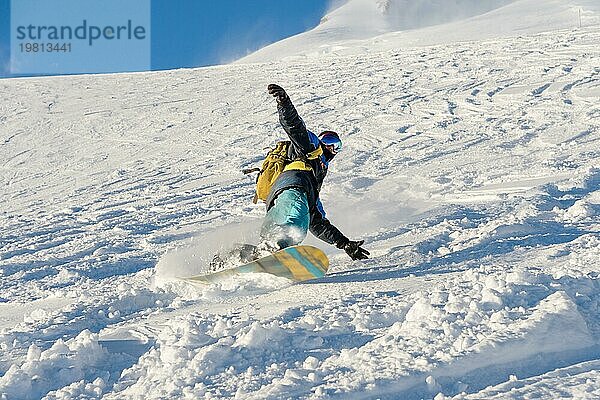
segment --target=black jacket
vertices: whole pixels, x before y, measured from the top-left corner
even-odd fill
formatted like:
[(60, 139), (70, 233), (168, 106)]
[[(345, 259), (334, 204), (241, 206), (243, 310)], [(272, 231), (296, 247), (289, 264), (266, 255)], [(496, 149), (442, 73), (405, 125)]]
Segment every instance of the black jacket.
[[(268, 210), (274, 205), (274, 201), (280, 193), (287, 189), (298, 188), (306, 191), (310, 210), (310, 231), (321, 240), (339, 247), (348, 242), (347, 238), (333, 225), (326, 219), (325, 212), (319, 199), (319, 193), (328, 168), (328, 163), (324, 155), (314, 160), (305, 160), (312, 166), (312, 171), (303, 171), (297, 170), (285, 171), (277, 178), (270, 191), (266, 204)], [(300, 158), (304, 159), (307, 154), (315, 150), (320, 144), (318, 137), (313, 133), (307, 130), (305, 124), (299, 116), (290, 99), (278, 105), (279, 121), (292, 142), (288, 150), (288, 158), (294, 160)]]

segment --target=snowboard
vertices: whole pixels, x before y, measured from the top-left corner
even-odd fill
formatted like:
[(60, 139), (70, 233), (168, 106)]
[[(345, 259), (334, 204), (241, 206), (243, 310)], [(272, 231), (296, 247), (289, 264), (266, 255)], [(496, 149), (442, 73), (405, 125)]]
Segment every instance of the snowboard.
[(287, 278), (296, 282), (300, 282), (323, 277), (326, 273), (329, 266), (329, 261), (326, 255), (319, 249), (312, 246), (300, 245), (283, 249), (272, 254), (233, 268), (196, 276), (181, 278), (186, 281), (194, 283), (209, 284), (237, 275), (247, 273), (266, 273), (281, 277)]

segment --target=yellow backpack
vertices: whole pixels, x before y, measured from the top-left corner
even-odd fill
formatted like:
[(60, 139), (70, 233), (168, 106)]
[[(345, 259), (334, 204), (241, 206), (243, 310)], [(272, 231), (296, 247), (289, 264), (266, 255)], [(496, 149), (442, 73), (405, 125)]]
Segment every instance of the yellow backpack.
[(290, 170), (300, 170), (311, 171), (312, 169), (306, 161), (318, 158), (324, 152), (320, 146), (312, 152), (306, 155), (304, 159), (300, 159), (292, 160), (287, 157), (288, 149), (291, 143), (290, 141), (281, 141), (276, 144), (275, 148), (271, 149), (267, 154), (260, 169), (256, 168), (242, 170), (246, 174), (254, 172), (259, 172), (256, 181), (256, 192), (253, 201), (255, 204), (259, 200), (266, 201), (273, 184), (282, 172)]

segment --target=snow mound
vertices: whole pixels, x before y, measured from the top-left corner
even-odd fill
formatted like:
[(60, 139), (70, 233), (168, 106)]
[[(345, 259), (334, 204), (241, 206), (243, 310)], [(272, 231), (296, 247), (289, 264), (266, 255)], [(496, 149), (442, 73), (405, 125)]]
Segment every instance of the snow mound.
[[(107, 369), (105, 365), (109, 360), (108, 353), (98, 343), (98, 335), (85, 330), (74, 338), (66, 341), (59, 339), (49, 348), (42, 351), (36, 344), (31, 344), (28, 349), (25, 362), (19, 365), (14, 363), (0, 379), (0, 393), (6, 393), (9, 399), (38, 399), (50, 391), (61, 388), (62, 393), (69, 393), (72, 389), (65, 388), (74, 383), (80, 386), (77, 391), (91, 391), (94, 397), (100, 396), (104, 387), (104, 381), (108, 379), (108, 374), (105, 374), (104, 379), (97, 377), (91, 385), (83, 382), (90, 377), (96, 377), (99, 371)], [(67, 398), (57, 394), (49, 398)]]
[(153, 348), (142, 356), (136, 364), (123, 372), (109, 398), (145, 396), (152, 399), (183, 395), (194, 397), (210, 396), (260, 398), (327, 396), (342, 393), (370, 396), (381, 396), (386, 394), (417, 393), (432, 396), (441, 391), (453, 393), (480, 384), (477, 380), (456, 384), (456, 378), (500, 364), (515, 365), (540, 364), (540, 359), (553, 360), (553, 354), (585, 351), (597, 343), (579, 309), (598, 300), (600, 291), (594, 289), (592, 298), (574, 300), (572, 296), (583, 291), (587, 283), (574, 280), (558, 280), (543, 274), (533, 274), (524, 269), (508, 272), (496, 267), (482, 267), (433, 285), (428, 292), (419, 292), (406, 296), (393, 292), (360, 296), (353, 295), (316, 307), (289, 309), (284, 318), (274, 317), (261, 320), (235, 312), (212, 316), (194, 315), (179, 316), (162, 329)]
[(479, 399), (483, 398), (493, 400), (512, 398), (565, 398), (592, 399), (600, 397), (600, 391), (595, 383), (600, 379), (600, 361), (590, 361), (555, 370), (539, 376), (518, 380), (516, 376), (512, 376), (510, 381), (469, 395), (463, 394), (452, 398), (456, 400)]

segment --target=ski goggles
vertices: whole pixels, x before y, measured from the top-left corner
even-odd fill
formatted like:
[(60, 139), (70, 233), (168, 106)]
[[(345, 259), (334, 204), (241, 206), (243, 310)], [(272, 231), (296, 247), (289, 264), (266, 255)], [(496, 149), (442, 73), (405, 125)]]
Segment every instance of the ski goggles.
[(337, 154), (342, 148), (342, 143), (340, 139), (336, 134), (325, 133), (320, 136), (320, 140), (322, 144), (329, 147), (333, 154)]

